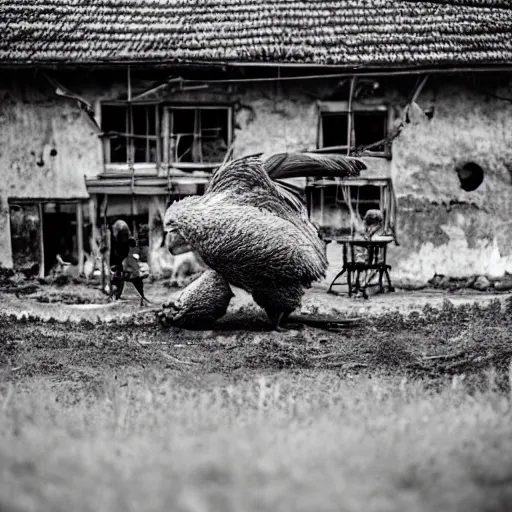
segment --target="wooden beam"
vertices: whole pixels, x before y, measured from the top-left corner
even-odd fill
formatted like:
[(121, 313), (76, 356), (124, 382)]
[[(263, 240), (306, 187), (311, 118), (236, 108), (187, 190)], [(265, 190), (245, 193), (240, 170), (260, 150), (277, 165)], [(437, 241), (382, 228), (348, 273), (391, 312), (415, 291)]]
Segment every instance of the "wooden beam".
[(350, 107), (350, 101), (319, 101), (319, 108), (320, 112), (333, 113), (346, 113), (351, 110), (356, 111), (369, 112), (384, 112), (388, 111), (388, 107), (382, 103), (374, 104), (364, 104), (359, 102), (353, 101), (352, 104), (352, 110)]
[[(337, 73), (313, 75), (295, 75), (291, 77), (281, 76), (279, 80), (303, 80), (319, 78), (347, 78), (354, 75), (361, 76), (389, 76), (412, 75), (428, 73), (447, 74), (468, 72), (475, 73), (500, 72), (512, 72), (512, 66), (508, 64), (477, 64), (470, 66), (450, 66), (452, 67), (416, 65), (387, 67), (380, 65), (358, 65), (324, 64), (314, 65), (307, 63), (271, 62), (212, 61), (208, 62), (180, 61), (180, 67), (196, 69), (218, 69), (253, 68), (258, 67), (264, 69), (278, 66), (282, 68), (292, 69), (319, 70), (336, 70)], [(93, 67), (98, 70), (124, 67), (128, 64), (140, 68), (154, 70), (168, 70), (171, 66), (170, 62), (160, 59), (145, 59), (118, 60), (112, 58), (107, 62), (91, 61), (79, 64), (67, 63), (68, 69), (81, 69)], [(278, 79), (276, 76), (263, 78), (249, 79), (192, 80), (183, 78), (183, 83), (224, 83), (250, 81), (273, 81)], [(0, 65), (0, 69), (27, 69), (32, 70), (39, 65), (17, 62), (13, 63)], [(44, 64), (44, 68), (56, 70), (62, 68), (62, 62), (58, 60), (49, 60)]]
[(88, 202), (89, 212), (89, 218), (92, 225), (91, 235), (96, 241), (98, 235), (97, 230), (97, 211), (98, 207), (97, 202), (98, 202), (97, 195), (91, 195)]
[(100, 208), (100, 218), (102, 222), (101, 230), (102, 238), (101, 236), (102, 242), (101, 243), (102, 247), (101, 270), (101, 287), (104, 293), (106, 289), (107, 277), (105, 274), (105, 267), (108, 262), (108, 268), (110, 268), (110, 255), (108, 250), (109, 242), (110, 242), (108, 234), (107, 218), (108, 198), (108, 194), (105, 194)]
[(40, 253), (39, 264), (39, 277), (44, 279), (45, 273), (45, 268), (44, 245), (44, 237), (43, 214), (43, 203), (38, 202), (38, 212), (40, 220), (39, 229), (39, 233), (40, 237), (39, 242)]
[(324, 194), (324, 188), (321, 188), (320, 191), (320, 225), (323, 226), (324, 224), (324, 199), (325, 201)]
[(350, 149), (352, 146), (352, 140), (353, 118), (353, 98), (356, 80), (356, 76), (352, 76), (350, 83), (350, 87), (348, 103), (348, 112), (347, 110), (348, 117), (347, 140), (347, 155), (350, 155)]
[(78, 202), (76, 205), (76, 219), (77, 239), (78, 261), (78, 266), (79, 274), (82, 275), (84, 268), (84, 252), (83, 229), (83, 216), (82, 203)]
[(332, 180), (322, 179), (316, 179), (313, 183), (307, 186), (315, 188), (323, 188), (327, 186), (345, 185), (348, 186), (363, 186), (367, 185), (372, 186), (387, 186), (390, 181), (390, 178), (352, 178), (348, 179), (336, 179)]

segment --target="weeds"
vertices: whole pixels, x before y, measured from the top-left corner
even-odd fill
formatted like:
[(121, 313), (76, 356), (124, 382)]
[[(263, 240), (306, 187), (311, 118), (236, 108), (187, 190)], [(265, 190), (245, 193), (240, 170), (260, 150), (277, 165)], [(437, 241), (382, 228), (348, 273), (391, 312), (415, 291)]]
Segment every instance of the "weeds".
[(396, 511), (463, 510), (509, 511), (512, 500), (512, 407), (512, 335), (510, 330), (512, 301), (496, 302), (484, 307), (444, 305), (405, 315), (394, 313), (367, 320), (363, 325), (335, 333), (308, 328), (290, 335), (236, 329), (193, 333), (128, 322), (62, 322), (0, 315), (2, 338), (0, 352), (0, 510), (65, 510), (288, 511)]
[(512, 439), (509, 428), (512, 417), (509, 396), (500, 392), (493, 372), (484, 375), (481, 387), (471, 393), (464, 378), (456, 377), (434, 392), (417, 379), (358, 376), (345, 380), (330, 372), (281, 373), (211, 386), (183, 387), (171, 378), (157, 381), (118, 374), (118, 378), (105, 376), (99, 394), (68, 397), (68, 392), (36, 379), (4, 390), (0, 420), (2, 471), (0, 490), (3, 504), (23, 504), (16, 510), (29, 510), (35, 503), (38, 510), (196, 510), (199, 502), (205, 510), (398, 510), (506, 510), (512, 493)]

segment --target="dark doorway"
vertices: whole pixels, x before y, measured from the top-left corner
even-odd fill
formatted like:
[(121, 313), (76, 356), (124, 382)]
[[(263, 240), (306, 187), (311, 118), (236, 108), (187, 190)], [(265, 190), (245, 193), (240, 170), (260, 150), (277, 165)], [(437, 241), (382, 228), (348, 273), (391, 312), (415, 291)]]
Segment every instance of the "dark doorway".
[(77, 217), (77, 203), (53, 202), (43, 203), (43, 231), (45, 274), (48, 274), (51, 269), (56, 263), (58, 254), (65, 262), (78, 265)]
[(10, 207), (10, 217), (11, 239), (13, 262), (13, 266), (16, 271), (32, 272), (34, 275), (38, 273), (41, 260), (41, 228), (40, 209), (38, 203), (13, 203), (9, 205)]

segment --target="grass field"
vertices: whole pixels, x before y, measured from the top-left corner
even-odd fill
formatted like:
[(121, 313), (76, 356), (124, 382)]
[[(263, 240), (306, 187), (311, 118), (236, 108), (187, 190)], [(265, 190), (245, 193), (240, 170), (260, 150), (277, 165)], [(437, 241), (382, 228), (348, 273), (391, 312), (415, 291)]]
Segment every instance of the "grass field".
[(512, 480), (511, 333), (510, 309), (493, 305), (486, 309), (444, 307), (442, 311), (425, 310), (421, 316), (388, 315), (342, 334), (308, 329), (291, 335), (226, 329), (207, 333), (188, 333), (136, 325), (90, 325), (50, 324), (34, 321), (20, 323), (4, 317), (0, 323), (3, 339), (0, 345), (0, 511), (171, 511), (512, 511)]

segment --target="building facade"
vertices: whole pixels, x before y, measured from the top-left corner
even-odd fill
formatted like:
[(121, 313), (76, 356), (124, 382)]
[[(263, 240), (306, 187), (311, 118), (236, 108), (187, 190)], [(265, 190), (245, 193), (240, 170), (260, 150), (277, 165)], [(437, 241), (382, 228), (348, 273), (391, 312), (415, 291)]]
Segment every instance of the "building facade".
[[(248, 2), (148, 2), (139, 7), (125, 0), (110, 8), (95, 0), (74, 8), (37, 1), (30, 10), (13, 1), (6, 10), (0, 52), (0, 264), (9, 267), (37, 266), (41, 275), (49, 271), (57, 254), (80, 263), (98, 251), (102, 227), (124, 218), (136, 232), (143, 256), (157, 276), (169, 258), (162, 249), (161, 219), (167, 205), (185, 195), (202, 193), (213, 170), (228, 159), (251, 154), (296, 151), (339, 152), (363, 157), (368, 167), (359, 180), (296, 180), (305, 193), (311, 217), (327, 233), (349, 233), (368, 208), (384, 208), (397, 242), (389, 251), (395, 277), (424, 282), (437, 273), (460, 277), (477, 274), (500, 275), (512, 270), (511, 200), (512, 184), (512, 14), (501, 1), (371, 2)], [(339, 250), (333, 243), (327, 249), (333, 273), (339, 264)]]

